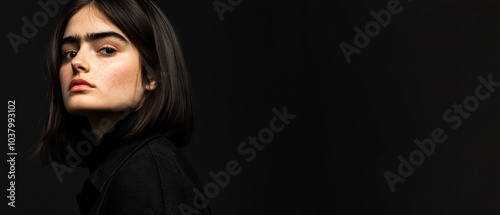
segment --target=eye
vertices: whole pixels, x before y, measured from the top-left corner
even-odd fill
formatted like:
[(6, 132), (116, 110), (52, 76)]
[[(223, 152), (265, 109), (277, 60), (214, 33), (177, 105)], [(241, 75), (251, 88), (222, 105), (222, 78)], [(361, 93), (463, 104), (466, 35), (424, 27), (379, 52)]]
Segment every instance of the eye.
[(66, 52), (65, 52), (63, 57), (65, 58), (63, 59), (70, 60), (76, 56), (77, 54), (77, 52), (75, 51), (68, 51)]
[(99, 52), (104, 55), (108, 56), (112, 55), (117, 51), (113, 48), (110, 47), (106, 47), (101, 49), (100, 48)]

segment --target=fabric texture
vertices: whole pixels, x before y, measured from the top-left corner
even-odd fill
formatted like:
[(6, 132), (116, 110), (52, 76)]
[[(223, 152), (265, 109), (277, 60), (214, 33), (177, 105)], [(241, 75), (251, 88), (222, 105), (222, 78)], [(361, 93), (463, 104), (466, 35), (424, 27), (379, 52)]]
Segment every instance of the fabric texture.
[[(189, 163), (182, 155), (178, 148), (161, 133), (155, 132), (132, 141), (115, 143), (105, 140), (87, 160), (92, 160), (88, 163), (91, 174), (83, 185), (82, 192), (76, 196), (81, 214), (167, 214), (171, 215), (186, 214), (211, 215), (211, 210), (206, 203), (201, 207), (195, 196), (203, 191), (197, 177)], [(188, 211), (182, 209), (182, 205), (189, 207)]]

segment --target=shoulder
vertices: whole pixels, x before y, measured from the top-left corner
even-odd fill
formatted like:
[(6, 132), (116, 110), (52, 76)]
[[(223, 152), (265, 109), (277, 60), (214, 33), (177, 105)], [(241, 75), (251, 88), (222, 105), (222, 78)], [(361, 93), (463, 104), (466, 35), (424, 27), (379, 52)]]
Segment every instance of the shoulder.
[(158, 172), (164, 175), (160, 175), (160, 178), (165, 179), (169, 178), (166, 176), (175, 177), (185, 180), (185, 182), (191, 182), (197, 184), (198, 180), (197, 176), (194, 172), (192, 167), (188, 160), (184, 157), (180, 150), (170, 141), (164, 136), (160, 137), (152, 140), (146, 144), (145, 148), (147, 147), (148, 149), (144, 149), (145, 153), (151, 153), (151, 157), (153, 158), (157, 168)]
[(156, 213), (179, 214), (178, 206), (181, 204), (192, 204), (193, 198), (195, 194), (194, 189), (199, 189), (199, 182), (189, 163), (182, 155), (179, 149), (163, 135), (149, 140), (129, 157), (124, 162), (111, 179), (110, 184), (107, 190), (107, 194), (109, 201), (109, 209), (114, 212), (127, 213), (131, 214), (136, 213)]
[(143, 145), (130, 155), (123, 163), (116, 173), (116, 176), (137, 177), (142, 178), (146, 175), (154, 176), (164, 178), (157, 174), (167, 172), (171, 178), (176, 177), (182, 178), (191, 173), (192, 172), (192, 168), (189, 163), (184, 157), (179, 149), (170, 141), (164, 136), (160, 136), (150, 139), (140, 145)]
[[(193, 186), (198, 185), (198, 179), (189, 161), (185, 158), (180, 150), (170, 141), (165, 136), (161, 136), (150, 140), (133, 155), (128, 162), (130, 167), (135, 164), (135, 168), (128, 170), (136, 173), (129, 173), (132, 174), (137, 174), (143, 171), (148, 170), (156, 172), (161, 182), (164, 182), (174, 180), (180, 180), (179, 183), (188, 183)], [(140, 162), (144, 160), (148, 160), (145, 162)]]

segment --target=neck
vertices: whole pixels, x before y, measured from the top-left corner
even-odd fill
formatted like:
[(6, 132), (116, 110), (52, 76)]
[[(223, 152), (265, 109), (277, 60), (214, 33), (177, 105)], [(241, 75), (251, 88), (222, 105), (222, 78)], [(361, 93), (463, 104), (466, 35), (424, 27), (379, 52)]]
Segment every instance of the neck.
[(100, 139), (106, 132), (110, 131), (117, 122), (121, 119), (120, 115), (116, 115), (110, 114), (112, 115), (98, 116), (88, 116), (87, 118), (92, 129), (93, 136), (97, 139), (96, 140)]

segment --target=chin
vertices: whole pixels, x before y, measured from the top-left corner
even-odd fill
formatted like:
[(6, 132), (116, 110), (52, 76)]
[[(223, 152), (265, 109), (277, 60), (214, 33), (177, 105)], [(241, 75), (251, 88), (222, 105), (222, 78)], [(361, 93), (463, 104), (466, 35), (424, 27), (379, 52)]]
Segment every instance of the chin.
[(98, 107), (100, 106), (96, 105), (96, 102), (79, 100), (74, 99), (70, 99), (66, 104), (65, 102), (65, 107), (68, 113), (76, 115), (83, 115), (86, 113), (97, 111), (97, 110), (102, 109), (102, 107)]
[(85, 116), (88, 115), (89, 112), (92, 112), (92, 109), (85, 108), (81, 107), (73, 107), (69, 106), (71, 107), (66, 107), (67, 112), (73, 115)]
[(66, 108), (67, 112), (73, 115), (75, 115), (86, 116), (86, 117), (94, 115), (110, 115), (121, 114), (125, 112), (129, 112), (132, 110), (128, 107), (120, 107), (100, 106), (93, 104), (95, 105), (70, 105), (66, 106)]

